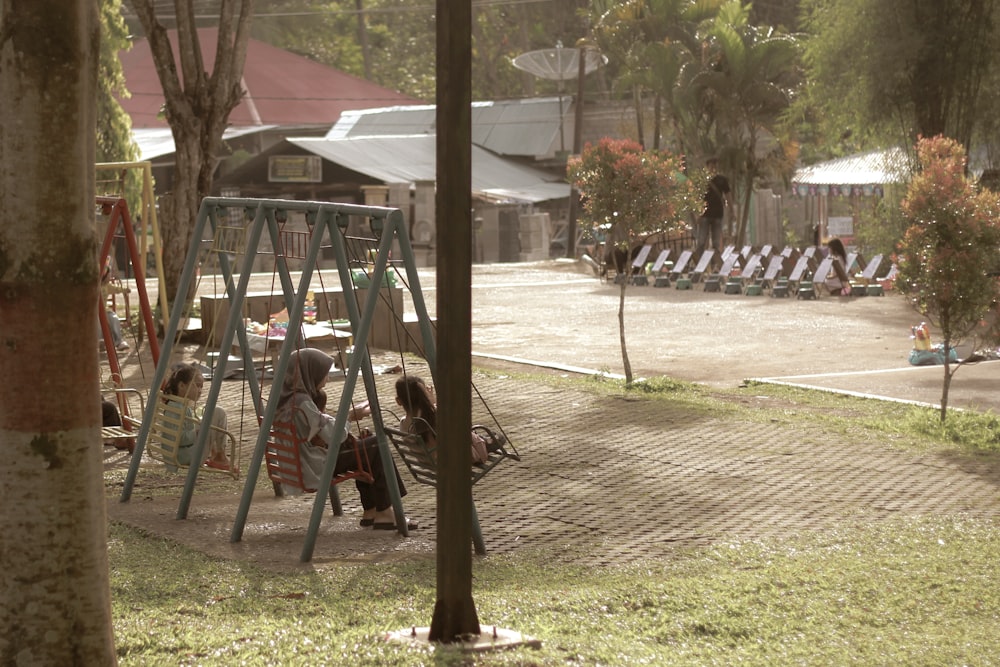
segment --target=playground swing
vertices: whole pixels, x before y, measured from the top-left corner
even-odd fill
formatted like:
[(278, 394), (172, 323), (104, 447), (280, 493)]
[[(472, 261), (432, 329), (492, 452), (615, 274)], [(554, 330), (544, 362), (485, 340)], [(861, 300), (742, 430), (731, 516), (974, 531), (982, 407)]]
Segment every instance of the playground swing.
[[(433, 332), (419, 285), (419, 280), (401, 212), (396, 209), (322, 202), (206, 198), (196, 224), (196, 234), (207, 218), (212, 221), (216, 207), (239, 205), (256, 207), (255, 221), (248, 234), (246, 253), (256, 253), (263, 228), (268, 230), (274, 247), (285, 248), (276, 259), (288, 316), (288, 331), (300, 332), (312, 275), (324, 239), (330, 239), (344, 296), (344, 301), (355, 342), (353, 353), (348, 355), (340, 401), (334, 417), (334, 430), (346, 438), (346, 421), (359, 375), (362, 379), (372, 408), (372, 418), (399, 533), (406, 537), (408, 527), (392, 468), (391, 446), (383, 423), (368, 346), (377, 305), (388, 297), (392, 321), (387, 329), (407, 328), (401, 315), (401, 295), (386, 289), (390, 252), (399, 250), (408, 282), (422, 345), (418, 345), (433, 375), (436, 361)], [(241, 541), (262, 464), (266, 464), (266, 451), (273, 432), (278, 400), (275, 388), (281, 386), (292, 352), (303, 342), (296, 336), (284, 335), (280, 352), (275, 360), (270, 395), (264, 405), (257, 440), (247, 468), (243, 494), (230, 537), (233, 542)], [(291, 244), (279, 241), (277, 212), (304, 211), (310, 230), (307, 236), (308, 246), (297, 290), (292, 284), (284, 256)], [(303, 563), (311, 559), (336, 465), (340, 444), (331, 446), (318, 483), (301, 556)], [(237, 322), (238, 311), (232, 310), (223, 336), (224, 346), (236, 332), (246, 355), (246, 329)], [(364, 239), (348, 238), (347, 231), (352, 216), (364, 217), (373, 237)], [(231, 296), (232, 304), (246, 295), (250, 263), (245, 262), (239, 285)], [(477, 553), (485, 553), (473, 504), (473, 523)], [(190, 492), (187, 487), (177, 518), (183, 518)], [(504, 446), (505, 459), (518, 456), (512, 446)], [(401, 348), (403, 337), (396, 333), (396, 344), (390, 343), (385, 349)], [(371, 270), (356, 269), (359, 261)], [(172, 318), (168, 333), (177, 327)], [(350, 242), (352, 250), (349, 259), (346, 245)], [(193, 272), (193, 267), (186, 267), (185, 276)], [(373, 290), (357, 288), (360, 283)], [(213, 391), (218, 384), (213, 377)]]
[[(354, 340), (368, 342), (378, 299), (370, 290), (356, 290), (351, 274), (346, 243), (347, 230), (353, 217), (363, 218), (380, 243), (376, 272), (384, 272), (390, 244), (398, 233), (402, 243), (405, 233), (401, 212), (396, 209), (324, 202), (298, 202), (274, 200), (250, 200), (256, 202), (260, 211), (257, 217), (267, 217), (272, 239), (278, 238), (277, 224), (270, 219), (274, 210), (305, 211), (308, 227), (308, 248), (297, 290), (293, 289), (284, 262), (279, 259), (279, 271), (289, 317), (289, 331), (298, 331), (303, 319), (306, 298), (311, 288), (310, 283), (323, 243), (329, 239), (339, 275), (339, 284)], [(347, 437), (346, 423), (358, 378), (362, 378), (372, 411), (381, 462), (399, 533), (406, 537), (410, 528), (404, 514), (391, 457), (391, 447), (381, 428), (373, 370), (367, 344), (356, 344), (352, 353), (347, 353), (341, 397), (333, 418), (333, 426), (339, 442)], [(265, 452), (277, 410), (277, 394), (274, 388), (281, 386), (293, 352), (300, 343), (295, 337), (285, 336), (275, 363), (270, 396), (266, 404), (256, 445), (247, 470), (244, 492), (231, 535), (233, 542), (241, 540), (260, 466), (265, 460)], [(326, 493), (330, 490), (341, 447), (339, 443), (330, 446), (316, 491), (302, 553), (301, 561), (310, 560), (326, 505)], [(325, 299), (330, 295), (324, 285), (319, 297)], [(341, 342), (339, 335), (335, 339), (339, 350)], [(413, 256), (405, 240), (408, 257)]]
[[(219, 388), (215, 382), (217, 362), (210, 367), (201, 360), (193, 360), (193, 365), (205, 376), (212, 377), (213, 383), (201, 415), (197, 413), (194, 403), (186, 398), (167, 394), (164, 385), (168, 370), (173, 368), (172, 353), (185, 327), (181, 323), (192, 317), (192, 309), (174, 308), (164, 338), (167, 354), (158, 361), (143, 420), (139, 424), (138, 441), (122, 495), (122, 501), (128, 501), (142, 454), (161, 463), (169, 470), (187, 469), (188, 479), (177, 518), (184, 518), (194, 481), (199, 471), (218, 473), (237, 479), (240, 475), (241, 448), (243, 423), (241, 414), (239, 437), (229, 430), (213, 423)], [(229, 258), (243, 254), (244, 229), (240, 226), (213, 224), (213, 236), (208, 246), (199, 234), (193, 238), (178, 294), (188, 294), (192, 275), (197, 274), (193, 293), (198, 294), (203, 276), (197, 268), (206, 265), (210, 257), (217, 256), (228, 293), (236, 290)], [(211, 465), (200, 453), (204, 451), (206, 442), (213, 437), (220, 439), (224, 444), (230, 466)], [(254, 383), (249, 385), (259, 415), (259, 394)], [(214, 338), (217, 321), (213, 321), (208, 336), (209, 341)], [(253, 366), (248, 353), (244, 358), (244, 368)], [(244, 383), (241, 403), (245, 406), (247, 384)], [(186, 460), (202, 460), (201, 465), (191, 466)], [(218, 290), (217, 276), (213, 273), (213, 290)], [(191, 456), (182, 455), (183, 450), (191, 447)]]
[[(284, 247), (278, 228), (278, 220), (283, 214), (268, 202), (257, 200), (211, 198), (203, 203), (178, 290), (179, 294), (188, 294), (196, 273), (203, 244), (203, 231), (206, 223), (211, 223), (212, 241), (206, 252), (217, 257), (230, 305), (229, 314), (218, 345), (223, 351), (230, 347), (234, 334), (238, 337), (243, 356), (243, 368), (253, 368), (254, 364), (245, 324), (241, 317), (253, 264), (262, 230), (266, 228), (270, 233), (273, 247)], [(163, 395), (157, 393), (170, 365), (162, 359), (154, 373), (152, 398), (147, 404), (132, 461), (122, 494), (123, 503), (130, 498), (139, 462), (146, 445), (158, 439), (157, 432), (165, 428), (158, 425), (165, 417)], [(230, 355), (220, 355), (216, 364), (211, 367), (212, 385), (206, 399), (204, 421), (208, 422), (213, 414)], [(189, 466), (185, 486), (178, 511), (178, 518), (185, 518), (199, 470), (215, 470), (199, 466)], [(189, 315), (175, 308), (163, 337), (170, 349), (177, 342), (182, 318)], [(280, 275), (286, 303), (291, 303), (296, 297), (283, 258), (279, 255)], [(244, 383), (250, 387), (259, 418), (261, 414), (260, 390), (255, 382)], [(239, 283), (234, 285), (233, 259), (241, 256), (243, 263), (239, 274)], [(159, 454), (151, 444), (151, 455), (171, 465), (170, 452)], [(200, 435), (194, 446), (199, 458), (204, 450), (205, 438)], [(214, 339), (214, 329), (221, 324), (221, 319), (215, 317), (210, 328), (210, 338)], [(255, 455), (250, 476), (256, 479), (259, 462)], [(253, 219), (251, 225), (234, 222), (234, 218)], [(171, 437), (178, 429), (167, 426), (164, 431)], [(266, 354), (261, 370), (261, 380), (266, 376)], [(303, 204), (288, 202), (292, 209)], [(305, 207), (315, 207), (315, 203), (304, 203)], [(239, 215), (230, 215), (234, 209), (239, 211)], [(298, 327), (297, 323), (291, 325), (293, 331)]]
[[(438, 481), (436, 434), (428, 423), (418, 417), (409, 431), (386, 425), (387, 417), (397, 424), (401, 424), (399, 417), (390, 410), (384, 409), (377, 420), (379, 430), (383, 432), (416, 482), (436, 488)], [(427, 315), (419, 316), (424, 306), (417, 286), (411, 287), (401, 271), (390, 274), (386, 273), (382, 279), (382, 287), (390, 287), (389, 276), (398, 277), (403, 287), (409, 291), (418, 310), (418, 323), (424, 328), (420, 341), (407, 328), (405, 319), (396, 307), (395, 300), (382, 289), (377, 290), (380, 300), (386, 305), (390, 314), (392, 336), (395, 341), (394, 348), (400, 351), (399, 367), (403, 377), (407, 376), (406, 348), (413, 346), (417, 354), (428, 360), (432, 377), (435, 369), (433, 344), (434, 324)], [(473, 486), (505, 460), (521, 461), (521, 457), (474, 382), (472, 388), (481, 406), (492, 421), (494, 428), (478, 423), (474, 414), (472, 433), (480, 436), (486, 443), (487, 454), (485, 460), (473, 463), (470, 469), (470, 482)], [(474, 501), (472, 507), (472, 536), (475, 552), (485, 556), (486, 548)], [(366, 269), (352, 269), (352, 278), (357, 285), (360, 270), (371, 284), (376, 283), (378, 271), (367, 272), (368, 264), (360, 261), (356, 255), (355, 263), (363, 263)], [(369, 259), (375, 255), (369, 250), (363, 255)], [(416, 277), (416, 272), (405, 271), (405, 275)]]
[[(301, 493), (316, 493), (317, 487), (305, 483), (300, 454), (302, 441), (293, 419), (287, 421), (274, 419), (270, 427), (265, 452), (265, 466), (276, 496), (284, 496), (286, 487)], [(270, 292), (272, 299), (268, 301), (268, 313), (274, 313), (275, 286), (279, 263), (286, 271), (288, 259), (305, 260), (310, 232), (286, 231), (287, 213), (282, 212), (275, 216), (278, 227), (278, 243), (274, 251), (275, 256)], [(343, 510), (337, 487), (340, 483), (353, 479), (370, 483), (375, 479), (365, 448), (360, 444), (363, 434), (358, 423), (358, 437), (349, 437), (345, 445), (352, 447), (355, 464), (346, 472), (334, 475), (329, 488), (329, 500), (334, 516), (343, 516)], [(319, 294), (326, 300), (325, 310), (328, 315), (328, 327), (333, 336), (339, 361), (345, 359), (345, 354), (327, 289), (324, 283), (322, 270), (317, 267), (316, 273), (320, 284)], [(314, 290), (309, 290), (303, 310), (303, 319), (296, 341), (296, 349), (302, 349), (308, 342), (306, 325), (317, 322), (318, 311)], [(266, 354), (274, 329), (270, 317), (262, 345)], [(264, 370), (260, 372), (261, 394), (263, 390)], [(287, 317), (287, 303), (283, 308)], [(282, 341), (287, 334), (287, 330), (281, 336)], [(258, 422), (262, 421), (258, 411)]]
[[(189, 462), (181, 460), (182, 451), (194, 447), (194, 441), (182, 443), (186, 439), (193, 440), (192, 435), (195, 430), (202, 428), (205, 424), (204, 420), (192, 421), (192, 415), (196, 413), (194, 403), (189, 399), (165, 394), (161, 394), (157, 402), (146, 445), (146, 451), (149, 456), (160, 461), (172, 472), (189, 466)], [(210, 430), (227, 443), (226, 451), (231, 463), (229, 469), (202, 465), (203, 470), (222, 473), (238, 480), (239, 474), (239, 446), (236, 438), (230, 431), (209, 423)]]
[[(437, 483), (437, 436), (435, 430), (424, 419), (416, 418), (412, 429), (407, 431), (386, 426), (385, 430), (400, 457), (417, 482), (435, 487)], [(520, 456), (507, 441), (505, 436), (496, 433), (486, 426), (477, 424), (472, 426), (472, 433), (481, 438), (485, 445), (485, 460), (473, 463), (470, 469), (470, 481), (473, 486), (489, 472), (506, 458), (521, 461)], [(398, 421), (398, 417), (392, 411), (386, 410), (383, 416), (384, 423), (386, 414)]]
[[(276, 488), (289, 487), (305, 493), (316, 493), (317, 487), (305, 483), (300, 453), (302, 442), (294, 418), (288, 421), (274, 420), (270, 429), (265, 454), (266, 469), (269, 477)], [(366, 452), (357, 439), (348, 438), (348, 445), (353, 448), (354, 466), (346, 472), (334, 475), (330, 485), (330, 503), (335, 516), (342, 516), (343, 512), (336, 486), (341, 483), (352, 479), (369, 483), (374, 481), (371, 463)]]
[[(492, 423), (492, 427), (475, 421), (482, 415), (474, 413), (472, 430), (483, 437), (487, 443), (494, 443), (496, 447), (488, 447), (491, 453), (489, 460), (476, 465), (477, 473), (474, 473), (474, 482), (480, 479), (505, 458), (520, 461), (520, 456), (477, 386), (473, 381), (472, 389), (482, 408)], [(399, 351), (399, 370), (403, 377), (407, 377), (407, 363), (405, 350), (412, 347), (418, 356), (428, 358), (424, 344), (408, 329), (404, 316), (398, 312), (396, 304), (392, 298), (388, 297), (381, 290), (377, 293), (390, 314), (392, 337), (395, 342), (393, 348)], [(393, 280), (398, 279), (405, 290), (413, 292), (402, 272), (392, 274)], [(432, 341), (437, 330), (434, 321), (428, 318), (427, 323), (431, 332)], [(398, 417), (390, 410), (382, 411), (398, 422)], [(384, 279), (383, 286), (389, 285)], [(434, 371), (432, 366), (431, 371), (433, 377)]]
[[(195, 402), (187, 398), (167, 393), (166, 387), (162, 385), (151, 392), (153, 404), (152, 417), (144, 451), (148, 457), (162, 464), (171, 472), (189, 469), (191, 456), (184, 451), (194, 447), (196, 436), (204, 426), (208, 426), (206, 440), (218, 439), (224, 444), (224, 449), (230, 463), (228, 467), (214, 465), (205, 460), (197, 468), (204, 471), (223, 474), (238, 480), (242, 437), (238, 437), (226, 428), (207, 421), (201, 416)], [(207, 368), (200, 360), (194, 360), (193, 364), (199, 372), (204, 373)], [(202, 278), (199, 274), (195, 289), (196, 294)], [(206, 263), (203, 256), (198, 265)], [(213, 239), (214, 247), (218, 239)]]
[(107, 385), (102, 387), (102, 397), (111, 401), (117, 407), (118, 425), (103, 425), (101, 430), (103, 442), (107, 445), (112, 445), (119, 449), (133, 450), (137, 430), (141, 423), (133, 414), (140, 415), (144, 412), (145, 399), (142, 393), (137, 389)]
[[(123, 243), (125, 259), (130, 266), (138, 297), (139, 311), (139, 330), (152, 330), (154, 323), (146, 289), (144, 270), (133, 224), (126, 200), (119, 196), (97, 196), (95, 202), (99, 214), (104, 220), (104, 232), (98, 255), (98, 263), (103, 274), (107, 274), (107, 285), (117, 287), (111, 291), (127, 295), (130, 290), (122, 283), (114, 268), (118, 251)], [(102, 427), (102, 437), (105, 442), (132, 449), (138, 423), (135, 411), (135, 401), (139, 404), (139, 415), (144, 411), (144, 400), (137, 390), (124, 387), (121, 362), (113, 339), (104, 290), (102, 291), (98, 307), (98, 320), (108, 362), (110, 373), (101, 393), (108, 393), (116, 405), (120, 419), (120, 425)], [(159, 356), (159, 345), (154, 335), (150, 336), (148, 342), (154, 364)], [(126, 321), (131, 321), (129, 299), (125, 295)], [(140, 344), (139, 334), (134, 339), (136, 352)], [(141, 363), (141, 357), (136, 354), (136, 359)]]

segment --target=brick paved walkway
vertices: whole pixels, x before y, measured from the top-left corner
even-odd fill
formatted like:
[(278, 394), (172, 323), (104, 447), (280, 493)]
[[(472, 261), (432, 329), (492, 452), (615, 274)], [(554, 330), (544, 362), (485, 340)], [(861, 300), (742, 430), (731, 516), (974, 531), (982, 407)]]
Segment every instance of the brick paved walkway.
[[(796, 421), (750, 419), (751, 412), (700, 413), (654, 400), (613, 398), (500, 373), (478, 379), (477, 386), (523, 456), (523, 461), (503, 463), (473, 489), (488, 551), (497, 554), (541, 549), (550, 560), (620, 563), (664, 555), (677, 546), (702, 545), (721, 540), (763, 538), (823, 529), (854, 520), (877, 520), (900, 515), (963, 514), (1000, 517), (1000, 459), (902, 452), (883, 442), (863, 441)], [(804, 383), (900, 398), (934, 399), (939, 390), (939, 372), (905, 368), (911, 312), (892, 298), (803, 302), (638, 288), (629, 296), (629, 353), (643, 371), (733, 387), (746, 377), (815, 373)], [(621, 361), (615, 319), (618, 289), (562, 267), (476, 266), (474, 281), (474, 350), (614, 370)], [(202, 474), (186, 521), (174, 520), (183, 478), (144, 468), (129, 504), (116, 501), (125, 458), (106, 447), (111, 489), (110, 516), (221, 557), (246, 558), (270, 567), (296, 567), (313, 503), (311, 497), (275, 499), (266, 480), (259, 480), (242, 543), (228, 542), (243, 484)], [(435, 492), (412, 482), (404, 471), (410, 492), (403, 502), (408, 515), (422, 523), (409, 537), (357, 528), (359, 509), (354, 488), (341, 488), (346, 515), (338, 519), (326, 510), (312, 563), (316, 568), (346, 562), (430, 556), (435, 551)], [(962, 370), (956, 377), (955, 396), (969, 404), (996, 404), (996, 363)], [(243, 412), (244, 458), (256, 438), (256, 422), (242, 381), (225, 383), (222, 402), (233, 418)], [(389, 397), (396, 375), (377, 376), (380, 396)], [(386, 354), (374, 362), (389, 367), (401, 358)], [(133, 386), (146, 387), (138, 373)]]
[[(655, 400), (614, 398), (503, 376), (480, 379), (476, 384), (523, 456), (523, 461), (502, 463), (473, 489), (488, 550), (493, 554), (542, 549), (551, 560), (620, 563), (664, 555), (677, 546), (706, 544), (720, 540), (764, 538), (832, 527), (850, 520), (877, 520), (892, 516), (960, 513), (989, 517), (1000, 516), (1000, 460), (898, 451), (882, 443), (859, 441), (794, 422), (751, 420), (730, 414), (696, 413)], [(233, 545), (228, 540), (243, 484), (203, 478), (186, 521), (174, 521), (182, 478), (172, 478), (178, 492), (152, 498), (144, 492), (144, 484), (164, 484), (163, 476), (142, 470), (131, 503), (109, 502), (111, 516), (222, 557), (248, 558), (268, 567), (296, 566), (313, 502), (311, 497), (275, 500), (266, 484), (259, 484), (242, 543)], [(434, 490), (411, 482), (403, 470), (410, 492), (403, 502), (408, 514), (422, 523), (407, 539), (392, 533), (359, 529), (356, 493), (348, 484), (341, 489), (346, 515), (339, 519), (326, 511), (312, 565), (430, 555), (434, 550)], [(227, 393), (231, 414), (238, 414), (237, 381)], [(379, 376), (380, 395), (387, 396), (395, 375)]]

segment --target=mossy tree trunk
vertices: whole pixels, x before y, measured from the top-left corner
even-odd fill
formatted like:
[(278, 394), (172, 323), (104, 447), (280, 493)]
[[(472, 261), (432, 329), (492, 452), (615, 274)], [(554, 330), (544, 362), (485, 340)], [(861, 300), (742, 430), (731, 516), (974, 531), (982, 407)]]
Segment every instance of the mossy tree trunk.
[(100, 301), (95, 212), (95, 149), (98, 52), (100, 45), (98, 3), (81, 0), (36, 0), (0, 5), (0, 273), (0, 317), (4, 323), (0, 353), (0, 441), (4, 450), (0, 460), (0, 563), (0, 665), (115, 665), (111, 619), (99, 395), (97, 316)]

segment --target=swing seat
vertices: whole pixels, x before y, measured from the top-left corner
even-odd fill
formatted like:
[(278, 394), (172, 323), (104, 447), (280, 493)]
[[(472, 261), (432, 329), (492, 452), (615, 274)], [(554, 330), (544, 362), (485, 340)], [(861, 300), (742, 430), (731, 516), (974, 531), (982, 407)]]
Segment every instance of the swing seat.
[[(183, 436), (185, 422), (189, 408), (194, 408), (194, 402), (177, 396), (161, 395), (157, 401), (153, 421), (147, 438), (146, 451), (150, 457), (163, 463), (171, 471), (188, 468), (188, 465), (179, 461), (178, 457), (181, 447), (180, 442)], [(209, 426), (214, 432), (221, 433), (228, 442), (228, 452), (231, 468), (212, 467), (205, 465), (201, 466), (201, 470), (226, 474), (235, 479), (239, 479), (239, 452), (236, 438), (228, 431), (215, 426)]]
[[(384, 432), (411, 473), (416, 481), (437, 488), (437, 476), (436, 447), (428, 445), (423, 436), (418, 433), (406, 432), (386, 426), (383, 418)], [(486, 426), (474, 425), (471, 430), (486, 441), (488, 454), (487, 460), (480, 464), (473, 464), (470, 468), (470, 481), (473, 486), (494, 468), (505, 459), (521, 460), (519, 455), (505, 436), (496, 434)], [(475, 552), (480, 555), (486, 555), (486, 549), (474, 501), (472, 507), (472, 536)], [(423, 432), (431, 434), (435, 434), (427, 423), (423, 422)], [(387, 411), (398, 424), (396, 416)]]
[[(135, 440), (141, 421), (131, 415), (144, 415), (145, 405), (144, 398), (141, 392), (132, 388), (108, 388), (105, 393), (114, 395), (114, 401), (118, 408), (122, 424), (115, 426), (101, 426), (102, 440), (105, 444), (112, 444), (119, 449), (127, 449), (130, 453), (134, 450)], [(138, 402), (138, 411), (134, 404)]]
[[(268, 476), (274, 486), (277, 495), (283, 495), (283, 488), (288, 487), (303, 493), (315, 493), (318, 489), (304, 483), (301, 461), (299, 454), (302, 439), (298, 436), (294, 421), (275, 420), (272, 424), (265, 450), (265, 462)], [(374, 481), (367, 453), (357, 439), (349, 438), (341, 447), (353, 446), (356, 464), (355, 469), (335, 476), (331, 479), (330, 494), (330, 502), (335, 516), (342, 516), (343, 512), (336, 486), (345, 481), (354, 479), (369, 483)]]
[[(385, 425), (386, 435), (417, 482), (436, 487), (437, 481), (436, 446), (430, 446), (420, 434), (405, 432)], [(473, 463), (470, 469), (470, 481), (473, 486), (500, 463), (507, 458), (520, 461), (520, 457), (504, 436), (499, 435), (484, 425), (474, 425), (471, 431), (483, 438), (487, 445), (488, 459), (481, 463)], [(436, 436), (430, 426), (424, 422), (424, 429), (429, 433)]]

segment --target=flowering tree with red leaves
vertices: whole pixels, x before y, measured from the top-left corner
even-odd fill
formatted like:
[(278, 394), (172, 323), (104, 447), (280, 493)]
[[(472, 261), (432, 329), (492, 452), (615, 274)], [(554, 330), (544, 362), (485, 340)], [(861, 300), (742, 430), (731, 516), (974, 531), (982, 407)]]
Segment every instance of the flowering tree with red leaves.
[(899, 283), (911, 299), (914, 307), (927, 321), (940, 330), (944, 353), (944, 378), (940, 412), (942, 421), (946, 419), (949, 388), (953, 373), (961, 366), (949, 364), (948, 350), (964, 341), (976, 342), (993, 327), (982, 326), (996, 305), (1000, 290), (996, 276), (990, 273), (1000, 267), (1000, 200), (996, 193), (977, 189), (965, 172), (966, 153), (958, 142), (942, 136), (919, 139), (916, 147), (920, 170), (910, 184), (901, 210), (910, 225), (898, 247)]
[[(608, 242), (628, 252), (633, 238), (659, 231), (668, 232), (680, 226), (689, 213), (699, 211), (703, 204), (701, 196), (703, 177), (689, 178), (683, 174), (683, 159), (664, 152), (645, 149), (636, 141), (602, 138), (597, 145), (587, 144), (580, 156), (571, 159), (568, 164), (568, 179), (581, 192), (584, 213), (594, 225), (609, 225)], [(633, 377), (626, 346), (624, 318), (625, 293), (629, 281), (622, 279), (618, 314), (621, 346), (626, 383), (631, 385)]]

